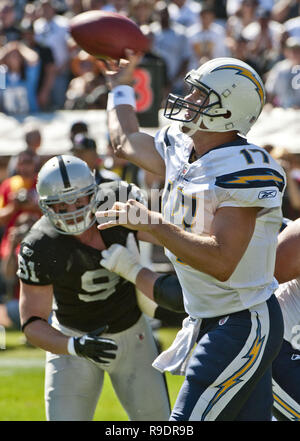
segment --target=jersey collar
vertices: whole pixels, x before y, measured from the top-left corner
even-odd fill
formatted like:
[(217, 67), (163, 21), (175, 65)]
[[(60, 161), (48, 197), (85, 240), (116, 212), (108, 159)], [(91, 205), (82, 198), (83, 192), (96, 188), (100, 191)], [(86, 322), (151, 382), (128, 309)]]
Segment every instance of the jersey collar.
[(211, 149), (210, 151), (222, 148), (236, 146), (245, 145), (249, 145), (248, 141), (244, 138), (238, 135), (236, 139), (237, 140), (222, 144)]
[(222, 148), (238, 146), (245, 145), (249, 145), (248, 141), (244, 138), (240, 136), (237, 136), (236, 140), (229, 142), (221, 144), (218, 146), (214, 147), (206, 152), (197, 159), (201, 159), (204, 156), (215, 150), (221, 149)]

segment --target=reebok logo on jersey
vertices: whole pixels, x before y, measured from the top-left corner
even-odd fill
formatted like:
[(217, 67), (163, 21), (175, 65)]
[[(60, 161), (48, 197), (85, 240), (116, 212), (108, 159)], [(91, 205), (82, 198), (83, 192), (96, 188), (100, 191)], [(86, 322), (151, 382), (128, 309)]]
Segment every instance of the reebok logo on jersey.
[(33, 255), (34, 251), (25, 245), (24, 244), (23, 250), (22, 250), (25, 255), (29, 257), (31, 257)]
[(227, 317), (223, 317), (223, 318), (219, 320), (219, 325), (224, 325), (227, 321), (229, 317), (230, 316), (225, 316)]
[(291, 359), (292, 361), (299, 360), (300, 359), (300, 355), (296, 354), (292, 354)]
[(275, 198), (277, 194), (277, 190), (264, 190), (266, 191), (261, 191), (258, 196), (258, 199), (264, 199), (271, 198)]

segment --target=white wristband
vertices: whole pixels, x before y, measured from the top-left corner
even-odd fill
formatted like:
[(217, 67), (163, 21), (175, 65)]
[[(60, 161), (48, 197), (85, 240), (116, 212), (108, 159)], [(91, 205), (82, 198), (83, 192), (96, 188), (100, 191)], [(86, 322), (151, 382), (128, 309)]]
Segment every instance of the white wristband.
[(77, 356), (76, 352), (75, 351), (74, 345), (74, 341), (73, 337), (70, 337), (68, 341), (68, 345), (67, 348), (68, 352), (70, 355), (74, 355)]
[(131, 86), (125, 85), (121, 85), (114, 87), (108, 95), (107, 106), (107, 110), (109, 111), (115, 108), (116, 106), (124, 104), (126, 105), (130, 105), (135, 109), (136, 109), (136, 105), (135, 94), (134, 90)]

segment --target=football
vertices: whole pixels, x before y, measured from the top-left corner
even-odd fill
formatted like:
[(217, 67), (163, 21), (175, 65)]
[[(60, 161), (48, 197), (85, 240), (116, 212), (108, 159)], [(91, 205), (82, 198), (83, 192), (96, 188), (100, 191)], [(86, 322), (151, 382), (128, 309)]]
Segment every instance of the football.
[(70, 22), (70, 34), (78, 45), (84, 50), (95, 57), (104, 59), (109, 58), (115, 59), (126, 58), (125, 49), (130, 49), (136, 52), (148, 52), (150, 44), (148, 39), (134, 22), (128, 18), (118, 13), (103, 11), (97, 11), (93, 10), (82, 13), (72, 18)]

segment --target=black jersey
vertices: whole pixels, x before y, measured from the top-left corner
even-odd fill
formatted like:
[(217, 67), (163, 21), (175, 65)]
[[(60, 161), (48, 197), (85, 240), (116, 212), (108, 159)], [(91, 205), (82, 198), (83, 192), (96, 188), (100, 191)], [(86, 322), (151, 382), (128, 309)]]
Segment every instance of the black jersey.
[[(137, 304), (134, 285), (114, 273), (100, 266), (101, 251), (84, 244), (77, 240), (75, 236), (59, 234), (53, 227), (47, 218), (44, 216), (36, 222), (22, 242), (19, 254), (19, 265), (17, 274), (24, 283), (34, 285), (53, 285), (55, 314), (60, 324), (84, 332), (92, 331), (104, 325), (109, 325), (108, 331), (113, 333), (122, 331), (133, 325), (137, 321), (141, 314)], [(113, 182), (100, 185), (98, 196), (99, 204), (106, 203), (111, 200), (113, 193), (119, 201), (120, 191), (124, 195), (124, 190), (131, 193), (129, 197), (133, 197), (131, 185), (121, 182)], [(115, 227), (111, 229), (99, 231), (107, 248), (115, 242), (125, 246), (127, 237), (131, 231), (123, 227)], [(134, 195), (139, 199), (138, 193), (134, 190)]]

